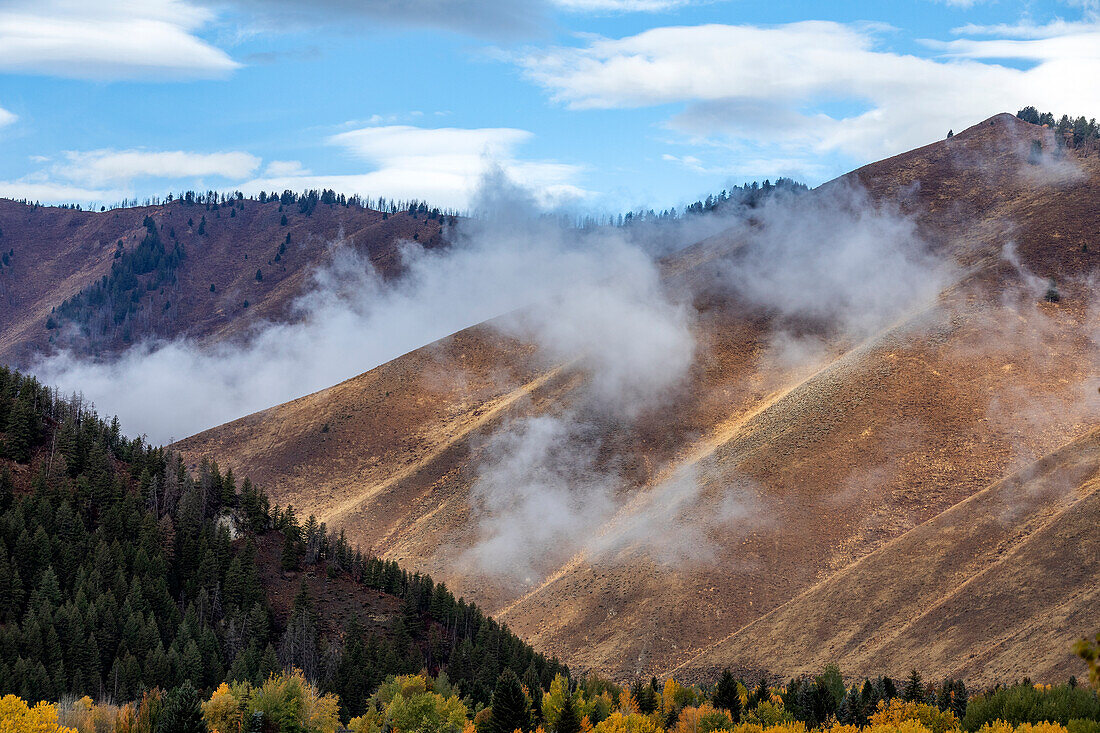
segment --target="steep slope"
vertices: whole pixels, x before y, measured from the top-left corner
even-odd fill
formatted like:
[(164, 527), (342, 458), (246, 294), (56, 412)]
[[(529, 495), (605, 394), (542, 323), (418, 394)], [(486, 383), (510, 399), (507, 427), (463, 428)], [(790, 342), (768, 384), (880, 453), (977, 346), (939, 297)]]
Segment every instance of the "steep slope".
[[(665, 264), (670, 285), (695, 294), (697, 357), (684, 387), (630, 421), (607, 418), (599, 422), (601, 455), (618, 468), (617, 510), (572, 557), (548, 558), (539, 576), (520, 581), (478, 571), (466, 553), (482, 536), (470, 489), (493, 459), (489, 442), (521, 417), (584, 409), (586, 375), (568, 364), (548, 363), (532, 347), (504, 339), (487, 324), (462, 332), (329, 390), (230, 423), (179, 443), (191, 461), (207, 455), (264, 478), (279, 501), (303, 507), (346, 529), (353, 540), (446, 580), (450, 586), (486, 605), (537, 648), (560, 655), (570, 664), (626, 676), (685, 664), (707, 649), (1027, 463), (1091, 429), (1096, 413), (1090, 400), (1095, 353), (1088, 282), (1095, 254), (1083, 250), (1096, 228), (1100, 160), (1074, 154), (1029, 161), (1030, 145), (1048, 133), (1002, 114), (950, 139), (862, 169), (809, 195), (817, 197), (857, 179), (880, 205), (895, 206), (912, 216), (938, 256), (954, 264), (956, 274), (940, 296), (917, 304), (893, 324), (854, 341), (813, 323), (795, 324), (824, 345), (811, 357), (791, 361), (776, 352), (777, 315), (748, 306), (734, 292), (708, 286), (742, 247), (743, 226), (691, 248)], [(1004, 646), (1022, 668), (1054, 673), (1039, 651), (1013, 637)], [(762, 656), (752, 662), (784, 674), (793, 670), (789, 657), (770, 663)], [(1041, 302), (1050, 277), (1064, 297), (1057, 303)], [(849, 672), (863, 674), (883, 662), (866, 656)], [(903, 580), (905, 566), (885, 570), (884, 586)], [(1009, 241), (1016, 243), (1017, 266), (1001, 256)], [(680, 497), (685, 475), (692, 486), (689, 502)], [(274, 460), (278, 453), (297, 457), (292, 466)], [(907, 670), (911, 655), (890, 658)]]
[[(355, 206), (319, 204), (306, 214), (296, 206), (248, 199), (214, 208), (178, 200), (162, 205), (95, 212), (36, 206), (0, 199), (0, 246), (10, 262), (0, 270), (0, 363), (20, 365), (55, 346), (70, 346), (80, 353), (97, 356), (145, 339), (187, 336), (206, 340), (233, 338), (261, 321), (292, 318), (291, 303), (307, 290), (313, 273), (331, 259), (334, 251), (346, 246), (370, 261), (384, 278), (400, 272), (400, 244), (414, 240), (429, 248), (441, 245), (441, 219), (405, 212), (390, 215)], [(125, 294), (134, 293), (136, 313), (124, 320), (114, 318), (114, 303), (92, 304), (78, 322), (60, 323), (57, 331), (46, 328), (52, 311), (110, 275), (119, 255), (134, 251), (147, 235), (146, 216), (154, 222), (160, 240), (169, 251), (178, 246), (185, 255), (177, 267), (164, 269), (164, 284), (148, 290), (151, 275), (138, 274), (141, 286)]]
[[(1094, 431), (987, 488), (854, 563), (804, 593), (680, 665), (681, 669), (721, 668), (733, 664), (759, 668), (775, 665), (791, 672), (811, 672), (837, 660), (869, 673), (884, 673), (914, 665), (934, 677), (962, 677), (988, 683), (1031, 676), (1049, 680), (1075, 675), (1080, 663), (1065, 640), (1086, 636), (1095, 620), (1089, 612), (1100, 596), (1100, 539), (1095, 526), (1100, 508), (1100, 432)], [(1033, 650), (1021, 659), (1020, 649)]]

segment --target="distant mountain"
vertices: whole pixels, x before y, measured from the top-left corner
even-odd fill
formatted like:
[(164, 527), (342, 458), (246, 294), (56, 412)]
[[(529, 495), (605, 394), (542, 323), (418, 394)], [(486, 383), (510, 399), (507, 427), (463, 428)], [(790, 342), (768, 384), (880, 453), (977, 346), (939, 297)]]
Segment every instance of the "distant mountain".
[(241, 199), (223, 203), (193, 203), (181, 198), (162, 205), (94, 212), (0, 201), (0, 324), (0, 363), (25, 365), (36, 355), (64, 345), (80, 354), (100, 356), (148, 339), (187, 336), (206, 341), (233, 338), (260, 321), (290, 319), (289, 305), (309, 288), (311, 274), (330, 259), (333, 247), (349, 247), (368, 259), (384, 278), (400, 272), (400, 241), (415, 241), (427, 248), (441, 247), (445, 216), (431, 211), (384, 213), (353, 205), (313, 201), (304, 206), (295, 201)]
[[(516, 581), (472, 566), (468, 553), (483, 539), (471, 489), (501, 455), (497, 439), (526, 419), (592, 411), (592, 374), (567, 357), (549, 364), (534, 346), (483, 323), (331, 388), (193, 436), (177, 444), (191, 465), (210, 457), (271, 487), (272, 496), (344, 529), (351, 540), (435, 577), (490, 609), (536, 647), (575, 666), (624, 676), (673, 669), (690, 677), (723, 665), (790, 674), (837, 660), (852, 675), (900, 674), (915, 666), (934, 678), (960, 675), (980, 683), (1019, 674), (1053, 682), (1073, 670), (1072, 639), (1093, 632), (1086, 614), (1100, 580), (1100, 557), (1086, 533), (1095, 498), (1095, 326), (1092, 282), (1100, 255), (1100, 158), (1086, 150), (1064, 150), (1046, 129), (1000, 114), (950, 138), (862, 168), (798, 198), (815, 215), (795, 231), (800, 248), (783, 250), (782, 216), (741, 223), (664, 261), (665, 285), (690, 300), (697, 353), (683, 389), (627, 418), (602, 415), (585, 422), (586, 439), (599, 447), (596, 463), (617, 478), (613, 510), (579, 545), (544, 555), (536, 576)], [(784, 297), (814, 291), (816, 277), (846, 284), (829, 295), (863, 320), (840, 329), (810, 303), (800, 309), (723, 286), (723, 273), (758, 265), (761, 241), (772, 241), (780, 266), (768, 272), (777, 283), (792, 272), (803, 278)], [(914, 271), (935, 289), (894, 312), (890, 304), (915, 284), (903, 270), (882, 289), (875, 277), (851, 278), (846, 257), (911, 236), (938, 267)]]

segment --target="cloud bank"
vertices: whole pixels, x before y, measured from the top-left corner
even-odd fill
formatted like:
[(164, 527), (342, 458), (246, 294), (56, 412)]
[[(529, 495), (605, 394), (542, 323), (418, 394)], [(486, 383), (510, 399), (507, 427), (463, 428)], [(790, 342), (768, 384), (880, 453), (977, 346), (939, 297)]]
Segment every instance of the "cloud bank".
[[(1100, 74), (1100, 26), (1087, 23), (1067, 24), (1033, 38), (987, 38), (925, 43), (940, 55), (932, 58), (897, 53), (885, 47), (880, 25), (808, 21), (775, 26), (711, 25), (655, 28), (620, 39), (597, 38), (577, 47), (559, 47), (532, 51), (515, 58), (526, 77), (546, 89), (553, 100), (572, 109), (622, 109), (678, 104), (683, 106), (666, 124), (690, 137), (767, 147), (774, 156), (795, 150), (842, 153), (863, 160), (877, 159), (942, 138), (949, 129), (959, 129), (998, 112), (1035, 104), (1045, 109), (1100, 111), (1100, 89), (1082, 87), (1080, 81)], [(1029, 62), (1027, 69), (1001, 64), (998, 60)]]
[(6, 0), (0, 4), (0, 72), (49, 75), (94, 80), (134, 79), (173, 80), (222, 77), (240, 67), (225, 52), (200, 38), (196, 33), (215, 19), (210, 11), (182, 0), (110, 0), (103, 2), (88, 2), (81, 0)]
[[(456, 247), (428, 252), (410, 241), (404, 251), (407, 274), (395, 283), (383, 283), (365, 259), (339, 241), (331, 244), (331, 264), (315, 274), (313, 286), (294, 304), (295, 322), (263, 324), (244, 345), (223, 343), (207, 348), (188, 340), (138, 345), (111, 361), (89, 361), (64, 351), (35, 364), (34, 373), (65, 390), (82, 390), (104, 413), (118, 414), (127, 433), (148, 435), (155, 443), (178, 438), (337, 383), (437, 339), (525, 305), (575, 291), (587, 295), (588, 310), (608, 307), (597, 286), (605, 279), (630, 275), (637, 277), (630, 290), (639, 308), (653, 308), (644, 301), (655, 280), (649, 255), (620, 236), (587, 235), (546, 222), (538, 213), (534, 199), (508, 196), (515, 225), (502, 230), (475, 223), (470, 231), (458, 233)], [(560, 330), (553, 335), (563, 345), (570, 337)], [(661, 343), (672, 343), (666, 333)]]
[(351, 156), (372, 166), (369, 172), (340, 175), (325, 175), (283, 170), (268, 170), (263, 177), (240, 184), (240, 189), (249, 194), (275, 190), (331, 189), (373, 197), (381, 194), (398, 200), (421, 199), (440, 207), (464, 210), (470, 206), (484, 175), (499, 168), (511, 179), (536, 193), (542, 206), (551, 208), (585, 197), (588, 193), (574, 182), (582, 170), (580, 166), (552, 161), (525, 160), (517, 156), (517, 149), (534, 137), (530, 131), (513, 128), (431, 128), (406, 125), (379, 125), (352, 129), (327, 137), (327, 144), (344, 149)]

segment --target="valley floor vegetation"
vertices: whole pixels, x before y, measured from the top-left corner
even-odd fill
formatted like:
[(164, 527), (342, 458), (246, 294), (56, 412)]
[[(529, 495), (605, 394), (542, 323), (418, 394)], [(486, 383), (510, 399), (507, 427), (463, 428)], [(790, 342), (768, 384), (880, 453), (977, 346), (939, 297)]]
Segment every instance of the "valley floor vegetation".
[[(1070, 682), (1052, 687), (1025, 682), (971, 694), (960, 679), (927, 685), (915, 671), (900, 683), (886, 677), (847, 684), (837, 666), (781, 685), (738, 681), (728, 670), (712, 685), (687, 685), (672, 679), (622, 686), (596, 676), (574, 676), (561, 662), (537, 653), (509, 630), (429, 578), (360, 552), (312, 517), (301, 523), (291, 507), (272, 506), (263, 491), (208, 462), (189, 472), (178, 454), (122, 436), (117, 421), (103, 421), (78, 397), (65, 398), (32, 378), (0, 367), (0, 733), (331, 733), (348, 730), (358, 733), (715, 733), (802, 733), (813, 730), (882, 733), (1100, 733), (1096, 643), (1081, 642), (1077, 651), (1090, 666), (1091, 687)], [(313, 590), (325, 582), (341, 584), (377, 601), (384, 609), (365, 618), (327, 608)], [(293, 603), (272, 603), (288, 584), (299, 580)]]
[(593, 675), (574, 680), (559, 672), (547, 687), (529, 688), (511, 669), (500, 674), (489, 705), (476, 704), (442, 672), (434, 678), (424, 673), (389, 677), (364, 701), (361, 714), (347, 719), (337, 695), (323, 693), (298, 670), (274, 673), (257, 686), (246, 680), (223, 683), (204, 695), (187, 680), (167, 693), (158, 688), (147, 690), (134, 702), (119, 704), (68, 697), (58, 704), (42, 702), (33, 705), (12, 694), (0, 698), (0, 731), (7, 733), (395, 733), (715, 733), (1092, 733), (1100, 733), (1100, 702), (1095, 691), (1071, 682), (1056, 686), (1019, 683), (970, 696), (959, 680), (927, 686), (915, 671), (901, 684), (885, 677), (846, 686), (838, 668), (831, 666), (820, 675), (793, 679), (785, 685), (745, 685), (727, 671), (711, 686), (682, 685), (670, 677), (660, 686), (656, 679), (623, 687)]

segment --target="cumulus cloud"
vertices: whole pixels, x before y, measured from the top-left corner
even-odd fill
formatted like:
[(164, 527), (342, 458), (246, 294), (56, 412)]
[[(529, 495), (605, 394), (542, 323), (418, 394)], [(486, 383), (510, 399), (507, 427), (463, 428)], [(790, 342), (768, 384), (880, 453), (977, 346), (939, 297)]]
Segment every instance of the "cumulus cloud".
[(578, 166), (551, 161), (524, 160), (516, 157), (516, 149), (534, 136), (528, 131), (511, 128), (429, 128), (406, 125), (384, 125), (357, 128), (330, 136), (327, 142), (372, 165), (374, 170), (361, 174), (328, 175), (266, 171), (263, 177), (241, 185), (241, 189), (248, 193), (283, 189), (326, 188), (373, 197), (380, 195), (397, 199), (421, 199), (442, 207), (460, 209), (468, 207), (481, 179), (489, 169), (500, 168), (512, 179), (536, 192), (545, 206), (552, 206), (585, 196), (586, 192), (573, 182), (582, 169)]
[(0, 4), (0, 71), (11, 73), (41, 74), (86, 79), (183, 79), (221, 77), (240, 66), (226, 54), (196, 34), (214, 19), (209, 10), (181, 0), (108, 0), (93, 3), (79, 0), (6, 0)]
[[(672, 104), (684, 106), (667, 124), (692, 136), (731, 138), (769, 146), (775, 151), (808, 150), (818, 153), (838, 151), (865, 161), (921, 145), (995, 113), (1034, 103), (1047, 109), (1100, 110), (1100, 91), (1078, 82), (1100, 74), (1100, 38), (1097, 27), (1081, 23), (1057, 35), (1031, 39), (962, 39), (928, 44), (943, 55), (932, 58), (897, 53), (882, 47), (878, 25), (809, 21), (777, 26), (713, 25), (656, 28), (620, 39), (596, 38), (579, 47), (559, 47), (527, 52), (516, 59), (526, 76), (546, 89), (554, 100), (574, 109), (631, 108)], [(992, 62), (998, 59), (1029, 61), (1027, 69)], [(817, 106), (821, 99), (830, 99), (832, 112)]]
[(0, 108), (0, 127), (13, 123), (18, 118), (15, 114), (3, 108)]
[(209, 153), (200, 153), (188, 151), (102, 150), (90, 151), (66, 153), (67, 162), (58, 168), (58, 173), (66, 178), (94, 185), (129, 182), (137, 178), (151, 177), (167, 179), (216, 176), (234, 180), (241, 180), (255, 173), (260, 164), (260, 158), (240, 151)]

